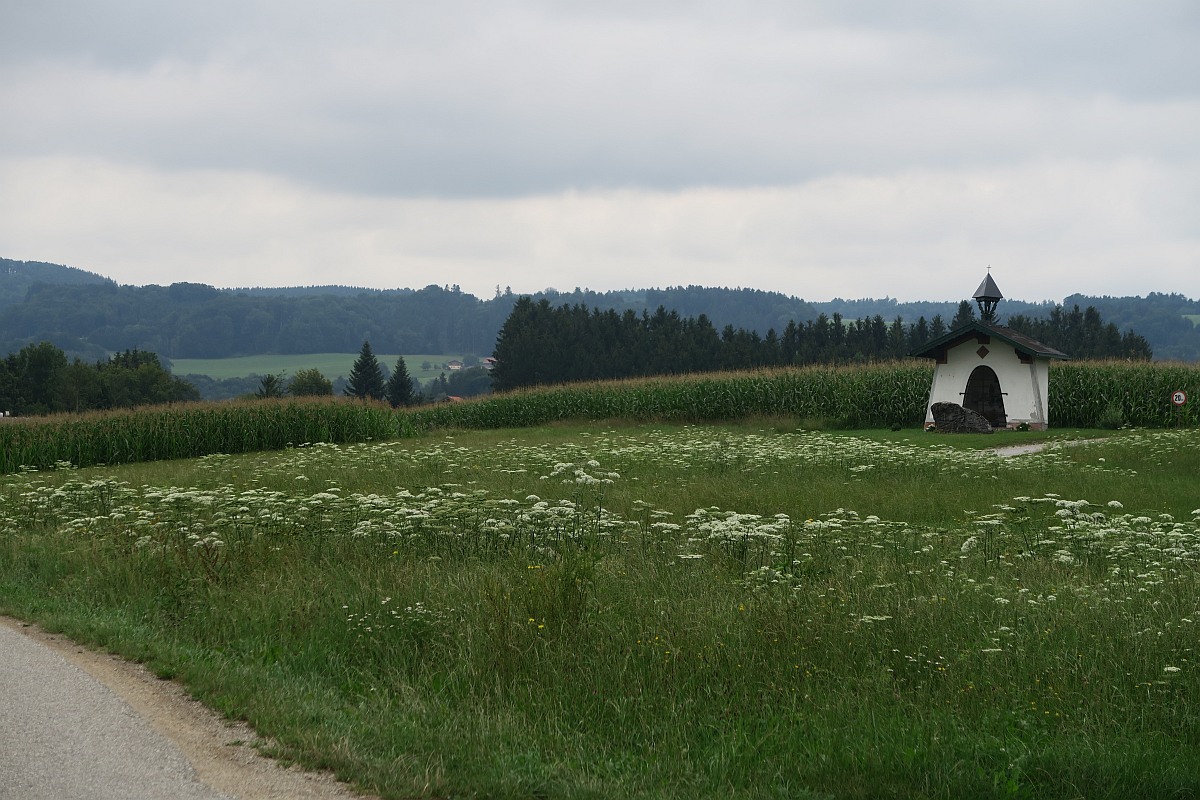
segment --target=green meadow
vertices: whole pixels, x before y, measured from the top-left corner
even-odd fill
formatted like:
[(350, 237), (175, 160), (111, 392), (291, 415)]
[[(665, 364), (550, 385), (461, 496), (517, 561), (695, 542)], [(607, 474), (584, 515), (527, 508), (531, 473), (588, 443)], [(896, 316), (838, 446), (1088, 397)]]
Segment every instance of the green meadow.
[[(900, 364), (693, 376), (556, 387), (405, 410), (335, 399), (191, 405), (0, 423), (0, 610), (145, 663), (224, 714), (253, 723), (265, 753), (319, 769), (386, 797), (612, 798), (995, 798), (1190, 797), (1200, 793), (1195, 620), (1200, 612), (1200, 437), (1194, 405), (1172, 407), (1171, 390), (1200, 396), (1200, 372), (1188, 365), (1075, 364), (1051, 371), (1052, 430), (954, 437), (921, 431), (929, 366)], [(996, 447), (1042, 445), (1042, 451), (1001, 458)]]
[[(1200, 796), (1200, 636), (1200, 431), (1194, 427), (952, 437), (919, 430), (819, 430), (799, 417), (774, 416), (699, 424), (574, 420), (492, 430), (411, 429), (406, 439), (304, 444), (275, 451), (86, 468), (26, 469), (0, 478), (0, 610), (142, 662), (227, 716), (250, 721), (269, 755), (328, 770), (361, 788), (391, 798), (1119, 798)], [(994, 446), (1041, 442), (1045, 450), (1006, 459)]]
[[(281, 355), (263, 355), (215, 359), (172, 359), (172, 372), (177, 375), (205, 375), (216, 380), (261, 375), (285, 373), (290, 376), (303, 369), (317, 369), (330, 380), (349, 375), (359, 353), (325, 353), (321, 354)], [(425, 381), (436, 377), (445, 370), (444, 364), (452, 360), (461, 360), (462, 356), (417, 354), (404, 356), (407, 369), (412, 377)], [(395, 364), (399, 356), (395, 354), (387, 355), (375, 354), (380, 363), (391, 369)], [(422, 365), (427, 362), (432, 366), (428, 369), (423, 369)]]

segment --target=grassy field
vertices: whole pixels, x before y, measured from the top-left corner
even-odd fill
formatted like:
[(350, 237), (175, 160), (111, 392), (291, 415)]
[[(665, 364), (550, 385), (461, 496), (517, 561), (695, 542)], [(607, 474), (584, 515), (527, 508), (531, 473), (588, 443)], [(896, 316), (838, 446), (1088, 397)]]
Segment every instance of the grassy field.
[[(295, 447), (281, 452), (10, 475), (0, 478), (0, 610), (140, 660), (228, 715), (251, 721), (277, 756), (324, 768), (386, 797), (610, 798), (1115, 798), (1200, 796), (1200, 661), (1195, 650), (1200, 609), (1200, 431), (1194, 428), (955, 437), (919, 432), (803, 432), (795, 419), (777, 417), (746, 423), (702, 425), (564, 423), (519, 430), (441, 432), (401, 441)], [(1043, 453), (1001, 460), (987, 446), (1048, 441)], [(1064, 447), (1063, 438), (1104, 440)]]
[[(195, 374), (208, 376), (216, 380), (286, 372), (290, 376), (303, 369), (317, 369), (331, 381), (341, 376), (348, 377), (359, 353), (325, 353), (321, 354), (287, 355), (266, 355), (216, 359), (176, 359), (172, 361), (172, 372), (177, 375)], [(443, 365), (452, 360), (462, 360), (460, 355), (434, 355), (418, 354), (404, 356), (406, 365), (411, 376), (423, 381), (435, 378), (445, 369)], [(399, 356), (395, 354), (388, 355), (376, 354), (376, 358), (390, 369), (394, 366)], [(425, 362), (430, 362), (431, 369), (421, 368)]]
[(1200, 315), (1184, 315), (1185, 318), (1190, 320), (1194, 325), (1200, 325)]

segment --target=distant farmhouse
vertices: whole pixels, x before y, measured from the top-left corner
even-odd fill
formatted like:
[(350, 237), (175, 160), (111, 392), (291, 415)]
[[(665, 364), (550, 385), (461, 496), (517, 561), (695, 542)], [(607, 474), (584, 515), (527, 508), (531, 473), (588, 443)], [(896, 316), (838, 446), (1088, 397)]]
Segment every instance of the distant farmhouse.
[(980, 310), (980, 319), (971, 321), (930, 342), (912, 355), (935, 359), (936, 365), (927, 407), (926, 424), (934, 423), (933, 405), (937, 403), (953, 403), (980, 414), (995, 428), (1014, 428), (1024, 424), (1031, 429), (1046, 429), (1048, 421), (1048, 375), (1050, 360), (1070, 358), (1066, 354), (995, 322), (995, 309), (1003, 296), (989, 272), (973, 296)]

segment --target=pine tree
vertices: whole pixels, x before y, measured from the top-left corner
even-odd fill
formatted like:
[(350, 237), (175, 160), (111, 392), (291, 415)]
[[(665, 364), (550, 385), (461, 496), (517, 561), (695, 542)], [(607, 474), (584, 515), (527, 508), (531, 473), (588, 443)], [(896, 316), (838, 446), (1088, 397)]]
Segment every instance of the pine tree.
[(385, 388), (382, 370), (372, 351), (368, 341), (364, 341), (358, 358), (353, 365), (344, 394), (348, 396), (360, 399), (368, 399), (383, 400)]
[(943, 319), (940, 314), (935, 314), (930, 323), (930, 339), (935, 339), (939, 338), (946, 333), (946, 327)]
[(414, 394), (412, 380), (407, 369), (403, 356), (400, 356), (386, 385), (385, 394), (387, 400), (393, 408), (412, 403)]
[(949, 326), (952, 331), (975, 320), (975, 313), (974, 308), (969, 301), (963, 299), (960, 303), (956, 314), (951, 321)]
[(282, 397), (286, 394), (288, 390), (284, 382), (285, 373), (275, 374), (270, 373), (261, 377), (259, 389), (256, 391), (255, 396), (260, 399), (277, 398)]
[(546, 339), (546, 329), (552, 316), (551, 304), (544, 298), (535, 304), (529, 297), (523, 296), (517, 300), (500, 330), (493, 355), (497, 361), (492, 372), (493, 387), (499, 392), (537, 384), (539, 367), (545, 362), (546, 354), (542, 346)]

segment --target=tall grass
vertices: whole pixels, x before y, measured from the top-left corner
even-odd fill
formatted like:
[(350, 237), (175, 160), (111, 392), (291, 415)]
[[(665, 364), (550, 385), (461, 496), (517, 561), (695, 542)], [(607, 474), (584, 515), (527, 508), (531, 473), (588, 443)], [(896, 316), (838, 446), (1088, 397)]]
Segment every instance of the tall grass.
[(0, 481), (0, 608), (142, 660), (225, 712), (248, 720), (287, 758), (329, 768), (386, 797), (601, 798), (1056, 798), (1193, 797), (1200, 793), (1200, 659), (1195, 648), (1200, 592), (1200, 516), (1192, 477), (1200, 470), (1200, 431), (1122, 431), (1109, 440), (1012, 459), (949, 445), (958, 438), (761, 430), (756, 426), (557, 427), (547, 430), (468, 432), (396, 442), (304, 447), (255, 456), (212, 456), (195, 462), (9, 476)]

